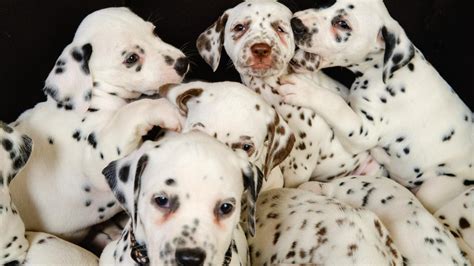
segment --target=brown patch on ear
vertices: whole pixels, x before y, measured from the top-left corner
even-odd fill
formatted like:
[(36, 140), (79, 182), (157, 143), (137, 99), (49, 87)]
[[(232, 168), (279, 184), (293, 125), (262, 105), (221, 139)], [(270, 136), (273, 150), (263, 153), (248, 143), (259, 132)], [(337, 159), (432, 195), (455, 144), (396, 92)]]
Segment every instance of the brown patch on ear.
[(226, 23), (228, 19), (228, 14), (226, 13), (220, 17), (216, 22), (216, 31), (221, 32), (222, 36), (224, 32), (224, 28)]
[(159, 89), (159, 95), (163, 96), (161, 97), (166, 97), (168, 95), (169, 91), (173, 89), (174, 88), (180, 84), (176, 84), (170, 83), (168, 84), (162, 85)]
[(278, 165), (288, 156), (292, 149), (294, 145), (295, 141), (295, 137), (293, 133), (289, 132), (288, 131), (289, 137), (284, 148), (279, 148), (280, 144), (279, 139), (285, 135), (286, 131), (284, 127), (280, 123), (280, 119), (279, 115), (275, 112), (274, 122), (268, 125), (268, 137), (270, 145), (269, 145), (267, 154), (265, 160), (265, 164), (263, 170), (265, 179), (268, 176), (272, 169)]
[(188, 111), (187, 102), (194, 97), (198, 97), (202, 94), (203, 90), (202, 88), (192, 88), (187, 90), (181, 94), (177, 96), (176, 100), (176, 104), (177, 104), (180, 110), (183, 114), (184, 115), (186, 116)]

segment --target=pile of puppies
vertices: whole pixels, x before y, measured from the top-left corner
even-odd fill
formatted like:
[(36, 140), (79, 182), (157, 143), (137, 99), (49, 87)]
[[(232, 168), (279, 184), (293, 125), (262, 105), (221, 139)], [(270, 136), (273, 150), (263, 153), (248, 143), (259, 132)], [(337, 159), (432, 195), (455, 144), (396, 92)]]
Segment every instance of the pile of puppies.
[[(71, 44), (64, 49), (46, 80), (44, 90), (48, 99), (24, 113), (10, 125), (0, 124), (0, 264), (125, 265), (264, 265), (287, 263), (334, 265), (363, 264), (386, 265), (419, 264), (470, 265), (474, 260), (474, 115), (410, 41), (401, 27), (389, 14), (382, 0), (352, 0), (321, 1), (315, 8), (295, 13), (274, 0), (249, 0), (225, 11), (196, 41), (199, 53), (214, 71), (218, 68), (223, 47), (241, 75), (243, 84), (232, 82), (209, 83), (198, 81), (181, 83), (190, 65), (182, 52), (157, 38), (154, 25), (141, 19), (126, 8), (110, 8), (97, 11), (86, 17), (80, 25)], [(345, 67), (355, 72), (356, 80), (349, 89), (324, 74), (320, 69), (335, 66)], [(163, 129), (154, 140), (141, 140), (155, 125)], [(101, 259), (77, 244), (90, 248), (95, 244)]]

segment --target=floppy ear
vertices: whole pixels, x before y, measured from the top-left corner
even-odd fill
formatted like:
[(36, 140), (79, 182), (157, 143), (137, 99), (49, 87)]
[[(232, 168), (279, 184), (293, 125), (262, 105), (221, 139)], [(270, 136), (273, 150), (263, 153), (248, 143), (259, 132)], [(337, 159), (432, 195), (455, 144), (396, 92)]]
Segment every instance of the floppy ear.
[(408, 38), (405, 32), (399, 24), (395, 21), (391, 20), (383, 26), (380, 32), (381, 35), (385, 44), (383, 76), (383, 81), (386, 82), (386, 80), (391, 78), (394, 73), (401, 68), (405, 66), (411, 61), (415, 54), (415, 47)]
[(205, 89), (201, 88), (195, 88), (186, 86), (174, 85), (169, 86), (161, 87), (159, 92), (161, 96), (166, 98), (177, 106), (183, 116), (186, 116), (188, 112), (187, 102), (191, 99), (195, 97), (199, 97)]
[(33, 145), (32, 143), (32, 139), (25, 135), (20, 134), (8, 125), (0, 121), (0, 142), (0, 149), (5, 149), (5, 151), (9, 153), (8, 158), (0, 158), (2, 160), (11, 162), (11, 166), (8, 166), (7, 169), (0, 169), (0, 188), (4, 183), (8, 186), (13, 179), (17, 174), (26, 164), (32, 152)]
[(57, 102), (58, 108), (65, 108), (65, 110), (74, 110), (81, 113), (87, 111), (92, 95), (93, 80), (89, 68), (89, 61), (92, 54), (92, 45), (89, 43), (78, 45), (79, 44), (72, 43), (67, 46), (59, 57), (45, 82), (45, 86), (43, 90), (45, 94)]
[(263, 173), (255, 166), (249, 162), (249, 166), (242, 170), (244, 189), (243, 201), (241, 201), (245, 204), (246, 212), (242, 214), (247, 216), (242, 219), (247, 221), (247, 226), (244, 226), (247, 235), (255, 236), (256, 226), (256, 203), (260, 190), (262, 186), (263, 178)]
[(146, 141), (141, 148), (133, 152), (129, 155), (121, 159), (111, 162), (108, 166), (104, 168), (102, 172), (105, 177), (108, 184), (119, 203), (125, 210), (130, 217), (132, 222), (132, 228), (135, 228), (137, 220), (137, 206), (139, 194), (141, 187), (141, 178), (143, 173), (147, 166), (149, 157), (146, 153), (149, 149), (147, 143), (151, 143)]
[(196, 43), (197, 49), (199, 53), (206, 63), (212, 67), (213, 71), (216, 71), (220, 61), (222, 51), (222, 47), (224, 42), (224, 35), (225, 27), (228, 17), (227, 11), (218, 18), (216, 22), (209, 27), (202, 33), (198, 36)]
[(290, 153), (294, 145), (295, 141), (295, 137), (293, 133), (287, 124), (279, 114), (275, 112), (274, 118), (272, 122), (268, 125), (268, 130), (267, 136), (269, 143), (267, 150), (263, 172), (264, 177), (266, 178), (274, 168), (280, 164)]

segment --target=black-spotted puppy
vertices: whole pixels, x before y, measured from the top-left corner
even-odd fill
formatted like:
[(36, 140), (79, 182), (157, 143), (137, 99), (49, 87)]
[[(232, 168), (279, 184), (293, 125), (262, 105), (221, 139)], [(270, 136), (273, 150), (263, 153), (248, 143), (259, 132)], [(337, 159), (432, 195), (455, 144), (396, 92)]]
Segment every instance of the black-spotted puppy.
[(303, 50), (297, 57), (304, 57), (304, 52), (316, 54), (319, 59), (319, 68), (334, 66), (347, 67), (358, 76), (349, 93), (349, 104), (339, 95), (326, 90), (306, 79), (295, 76), (286, 79), (287, 84), (278, 89), (286, 103), (296, 104), (310, 108), (323, 117), (333, 129), (336, 136), (346, 149), (355, 153), (369, 149), (376, 160), (386, 167), (391, 177), (403, 185), (416, 191), (416, 195), (432, 213), (474, 184), (474, 128), (472, 112), (409, 39), (403, 29), (390, 15), (382, 0), (338, 0), (330, 1), (327, 5), (295, 13), (292, 23), (296, 38), (297, 45)]
[(9, 188), (9, 184), (22, 169), (30, 156), (32, 149), (32, 142), (30, 138), (22, 134), (0, 121), (0, 265), (36, 265), (40, 264), (49, 265), (59, 264), (66, 265), (98, 265), (98, 259), (91, 253), (73, 244), (67, 242), (49, 234), (37, 232), (25, 232), (25, 226), (16, 207), (10, 195)]
[[(197, 43), (198, 51), (208, 64), (215, 70), (218, 66), (223, 46), (241, 76), (242, 82), (261, 95), (286, 121), (295, 134), (296, 139), (294, 147), (290, 155), (281, 166), (285, 181), (285, 186), (296, 186), (311, 179), (324, 181), (347, 175), (354, 171), (360, 173), (378, 171), (378, 165), (370, 164), (370, 156), (365, 152), (354, 154), (344, 150), (330, 127), (312, 110), (296, 106), (284, 104), (275, 90), (280, 76), (288, 73), (288, 64), (293, 56), (295, 47), (294, 39), (290, 24), (292, 14), (290, 10), (283, 5), (273, 0), (254, 0), (244, 2), (224, 12), (215, 23), (199, 36)], [(347, 89), (319, 71), (310, 77), (336, 93), (347, 94)]]
[(48, 100), (23, 113), (13, 125), (33, 139), (36, 148), (25, 168), (11, 184), (12, 196), (21, 214), (27, 229), (45, 231), (73, 239), (80, 238), (90, 226), (108, 219), (117, 213), (120, 209), (101, 172), (109, 162), (128, 154), (139, 146), (142, 136), (155, 125), (174, 130), (180, 129), (179, 114), (177, 109), (164, 99), (155, 100), (147, 99), (136, 100), (139, 95), (157, 92), (160, 86), (169, 83), (179, 83), (188, 69), (187, 61), (182, 52), (161, 40), (154, 32), (154, 25), (143, 20), (126, 8), (107, 8), (93, 13), (86, 17), (79, 26), (72, 42), (63, 51), (46, 81), (44, 91), (48, 96)]
[(214, 137), (234, 150), (247, 153), (249, 159), (256, 167), (260, 169), (265, 179), (257, 191), (283, 187), (283, 179), (278, 166), (288, 155), (293, 148), (295, 136), (282, 117), (254, 91), (237, 82), (219, 82), (215, 83), (199, 82), (191, 82), (160, 90), (161, 94), (175, 104), (186, 117), (182, 127), (182, 132), (197, 130), (204, 132)]
[(469, 259), (474, 263), (474, 188), (470, 188), (440, 209), (434, 214), (443, 225), (450, 230), (453, 235), (458, 241), (459, 246), (466, 252)]
[(259, 196), (257, 203), (257, 228), (255, 237), (249, 239), (249, 246), (253, 265), (300, 264), (323, 265), (403, 265), (403, 257), (382, 222), (371, 212), (362, 208), (354, 208), (331, 198), (300, 189), (283, 188), (266, 191)]
[(131, 218), (120, 239), (108, 245), (101, 257), (101, 264), (132, 265), (217, 265), (228, 264), (235, 248), (232, 239), (240, 218), (241, 200), (245, 187), (253, 195), (250, 200), (256, 201), (254, 171), (246, 155), (241, 156), (210, 136), (198, 131), (193, 131), (188, 133), (168, 135), (157, 142), (145, 142), (139, 150), (124, 158), (113, 162), (103, 170), (111, 188), (120, 203), (125, 209)]
[(432, 214), (428, 212), (409, 190), (392, 180), (385, 177), (349, 176), (328, 183), (314, 182), (307, 182), (298, 188), (306, 189), (327, 197), (336, 199), (355, 208), (364, 208), (376, 214), (390, 233), (394, 243), (410, 265), (419, 265), (423, 264), (430, 265), (436, 264), (443, 265), (469, 265), (469, 260), (464, 257), (455, 239)]

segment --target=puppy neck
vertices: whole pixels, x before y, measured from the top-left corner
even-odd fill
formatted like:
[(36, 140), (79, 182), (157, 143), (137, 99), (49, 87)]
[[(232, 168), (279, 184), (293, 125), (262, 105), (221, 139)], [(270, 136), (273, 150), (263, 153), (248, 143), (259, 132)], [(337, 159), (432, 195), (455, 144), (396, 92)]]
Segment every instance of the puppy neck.
[(93, 84), (93, 88), (91, 98), (90, 106), (87, 112), (95, 112), (101, 110), (115, 110), (121, 107), (132, 100), (138, 98), (141, 94), (137, 92), (130, 91), (120, 87), (107, 83), (99, 81), (95, 81)]
[(383, 52), (380, 52), (376, 53), (370, 54), (363, 59), (365, 60), (358, 63), (352, 64), (347, 66), (347, 68), (353, 72), (356, 76), (357, 77), (362, 75), (362, 73), (372, 72), (378, 72), (382, 73), (383, 71), (383, 67), (384, 61), (383, 56)]
[(278, 82), (279, 78), (289, 73), (289, 66), (287, 66), (281, 70), (278, 74), (269, 76), (261, 77), (248, 75), (240, 74), (242, 82), (243, 83), (248, 87), (260, 94), (262, 94), (262, 90), (265, 90), (262, 85), (269, 85), (270, 87), (274, 87), (278, 85)]

